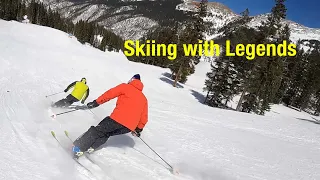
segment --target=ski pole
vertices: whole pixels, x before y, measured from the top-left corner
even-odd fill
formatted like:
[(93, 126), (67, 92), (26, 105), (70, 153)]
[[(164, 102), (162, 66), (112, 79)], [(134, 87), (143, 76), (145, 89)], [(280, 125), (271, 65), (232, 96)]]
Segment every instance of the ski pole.
[(168, 163), (156, 152), (141, 138), (139, 137), (142, 142), (146, 145), (157, 155), (159, 156), (157, 157), (160, 157), (167, 165), (171, 167), (172, 171), (173, 169), (173, 167)]
[(100, 118), (89, 108), (88, 107), (86, 104), (87, 109), (98, 119)]
[(45, 96), (46, 97), (52, 96), (58, 94), (65, 92), (63, 91), (61, 92), (60, 92), (52, 94)]
[(73, 110), (72, 110), (60, 113), (53, 115), (51, 116), (57, 116), (63, 114), (69, 113), (75, 111), (79, 110), (77, 109)]

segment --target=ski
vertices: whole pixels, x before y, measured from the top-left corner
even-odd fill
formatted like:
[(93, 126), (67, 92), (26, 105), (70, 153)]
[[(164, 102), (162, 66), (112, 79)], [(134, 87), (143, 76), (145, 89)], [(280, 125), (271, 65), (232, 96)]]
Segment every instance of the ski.
[[(58, 143), (61, 148), (65, 150), (66, 154), (67, 152), (69, 156), (70, 154), (69, 150), (62, 146), (61, 142), (57, 139), (54, 131), (51, 131), (51, 133), (54, 138)], [(89, 169), (83, 165), (78, 161), (79, 160), (73, 157), (71, 158), (82, 167), (88, 171), (91, 175), (95, 176), (90, 169)], [(65, 132), (67, 132), (66, 130)]]
[(54, 118), (52, 119), (56, 119), (57, 116), (68, 113), (80, 110), (84, 110), (89, 109), (85, 106), (73, 106), (69, 107), (61, 108), (62, 109), (66, 109), (67, 111), (62, 112), (58, 113), (54, 113), (52, 110), (52, 108), (51, 106), (48, 110), (49, 117)]
[[(83, 159), (81, 160), (86, 160), (90, 162), (87, 162), (91, 164), (93, 169), (95, 173), (94, 173), (97, 178), (99, 174), (99, 177), (104, 177), (104, 174), (102, 168), (90, 158), (90, 154), (86, 152), (84, 152), (84, 154), (80, 157), (78, 157)], [(68, 138), (72, 145), (73, 145), (73, 141), (69, 136), (68, 130), (67, 132), (65, 129), (64, 133), (67, 138)], [(78, 160), (76, 159), (75, 159), (76, 161)], [(92, 169), (91, 172), (93, 172)], [(106, 178), (101, 178), (104, 179)]]
[(56, 117), (56, 114), (53, 112), (51, 108), (49, 108), (48, 111), (48, 116), (52, 118), (53, 119), (57, 118)]

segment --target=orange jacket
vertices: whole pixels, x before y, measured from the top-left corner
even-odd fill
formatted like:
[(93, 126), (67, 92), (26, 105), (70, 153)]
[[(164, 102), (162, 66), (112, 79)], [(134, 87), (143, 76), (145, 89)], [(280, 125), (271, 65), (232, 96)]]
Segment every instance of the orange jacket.
[(115, 87), (110, 89), (95, 100), (100, 105), (116, 97), (118, 97), (115, 108), (109, 117), (111, 118), (129, 129), (133, 131), (137, 128), (143, 129), (145, 125), (148, 121), (148, 102), (145, 96), (142, 92), (144, 85), (140, 80), (134, 80), (127, 84), (123, 83)]

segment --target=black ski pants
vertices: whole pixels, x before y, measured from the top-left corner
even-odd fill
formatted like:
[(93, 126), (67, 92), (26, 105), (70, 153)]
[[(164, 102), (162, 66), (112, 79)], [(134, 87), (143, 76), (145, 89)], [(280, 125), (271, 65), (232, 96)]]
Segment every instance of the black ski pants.
[(80, 101), (79, 100), (75, 98), (75, 97), (70, 94), (65, 98), (60, 100), (55, 103), (54, 102), (54, 106), (60, 107), (65, 106), (69, 106), (76, 102)]
[(94, 149), (98, 148), (106, 142), (110, 136), (112, 136), (124, 134), (131, 132), (131, 130), (120, 124), (112, 119), (109, 116), (105, 118), (96, 126), (92, 126), (82, 135), (77, 139), (74, 141), (74, 145), (79, 147), (83, 152), (88, 150), (91, 146)]

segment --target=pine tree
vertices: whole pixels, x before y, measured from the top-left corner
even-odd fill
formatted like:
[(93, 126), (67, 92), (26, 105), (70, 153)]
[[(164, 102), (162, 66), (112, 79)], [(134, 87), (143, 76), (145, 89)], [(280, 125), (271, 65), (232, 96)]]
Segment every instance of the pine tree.
[(249, 14), (249, 10), (248, 8), (239, 14), (242, 16), (236, 19), (235, 19), (227, 24), (223, 27), (219, 29), (218, 33), (222, 33), (221, 32), (227, 36), (228, 36), (236, 31), (240, 28), (244, 26), (247, 26), (247, 23), (254, 17), (250, 17)]
[(216, 60), (214, 65), (211, 65), (212, 71), (213, 72), (207, 73), (207, 77), (208, 77), (205, 82), (206, 86), (205, 90), (209, 90), (207, 94), (206, 101), (204, 102), (210, 106), (217, 107), (223, 107), (223, 108), (227, 107), (227, 103), (236, 95), (239, 90), (240, 81), (239, 80), (236, 74), (237, 74), (236, 70), (233, 63), (232, 62), (231, 57), (222, 56), (217, 59)]
[(249, 13), (250, 15), (249, 10), (247, 7), (243, 12), (240, 13), (240, 15), (246, 19), (250, 18), (249, 17)]
[(195, 65), (199, 63), (200, 56), (199, 55), (193, 56), (195, 57), (189, 56), (185, 56), (184, 52), (183, 45), (192, 44), (197, 44), (199, 41), (199, 33), (196, 29), (195, 23), (191, 22), (186, 25), (182, 27), (180, 31), (178, 31), (177, 50), (177, 57), (169, 67), (171, 70), (173, 75), (174, 81), (174, 82), (173, 86), (176, 87), (177, 82), (179, 82), (183, 83), (187, 80), (187, 76), (194, 72)]
[[(277, 104), (281, 102), (285, 92), (289, 85), (290, 73), (288, 68), (290, 62), (290, 58), (291, 59), (293, 58), (289, 56), (290, 57), (285, 57), (280, 59), (284, 62), (283, 73), (283, 74), (280, 86), (277, 92), (273, 101), (273, 103), (275, 103)], [(287, 23), (281, 31), (280, 30), (278, 41), (280, 43), (284, 41), (287, 41), (287, 43), (291, 43), (290, 36), (290, 29)]]
[(205, 21), (204, 23), (203, 17), (204, 19), (207, 15), (207, 8), (208, 0), (201, 0), (200, 5), (197, 11), (193, 17), (194, 24), (195, 28), (195, 31), (198, 32), (197, 35), (198, 37), (196, 38), (200, 39), (204, 39), (203, 34), (206, 30)]
[(190, 21), (184, 22), (184, 29), (180, 33), (178, 32), (179, 36), (176, 44), (178, 45), (178, 56), (175, 61), (169, 67), (173, 73), (174, 82), (173, 86), (176, 87), (177, 82), (185, 83), (187, 80), (187, 76), (195, 72), (195, 67), (200, 61), (201, 55), (198, 54), (194, 57), (190, 57), (184, 56), (183, 44), (198, 44), (200, 40), (204, 40), (204, 32), (206, 31), (206, 27), (203, 18), (207, 17), (207, 6), (208, 0), (201, 0), (199, 9), (194, 15)]
[[(247, 107), (244, 109), (254, 110), (255, 113), (262, 115), (269, 110), (272, 102), (274, 102), (276, 94), (281, 85), (282, 77), (284, 70), (284, 57), (259, 57), (255, 59), (255, 64), (253, 68), (250, 72), (250, 77), (248, 81), (246, 91), (250, 94), (247, 94), (244, 98), (243, 106)], [(265, 43), (279, 44), (283, 39), (283, 37), (287, 37), (287, 35), (284, 35), (281, 26), (281, 22), (286, 16), (286, 9), (284, 4), (284, 0), (276, 0), (276, 3), (268, 17), (267, 21), (263, 22), (259, 29), (259, 35), (258, 33), (256, 44), (267, 44)], [(255, 102), (252, 102), (252, 98), (255, 98)]]
[(288, 65), (286, 77), (288, 78), (287, 87), (282, 98), (282, 102), (284, 102), (287, 106), (290, 105), (292, 106), (296, 100), (298, 94), (300, 94), (303, 88), (302, 87), (303, 81), (306, 81), (305, 76), (307, 68), (307, 63), (308, 65), (307, 58), (308, 56), (306, 52), (301, 47), (301, 43), (302, 42), (298, 41), (297, 46), (297, 51), (298, 49), (296, 56), (288, 58)]
[[(237, 56), (233, 57), (229, 57), (224, 53), (223, 55), (216, 59), (215, 63), (212, 67), (211, 72), (207, 73), (207, 77), (204, 90), (208, 91), (206, 97), (205, 104), (208, 104), (209, 106), (222, 107), (226, 108), (226, 104), (235, 96), (243, 92), (244, 97), (244, 91), (247, 79), (248, 79), (248, 71), (253, 67), (253, 61), (248, 61), (245, 57)], [(251, 28), (246, 25), (247, 21), (246, 19), (245, 21), (246, 15), (241, 18), (236, 20), (236, 25), (228, 24), (229, 28), (225, 28), (223, 33), (225, 34), (224, 39), (230, 40), (231, 44), (231, 52), (235, 49), (237, 44), (250, 44), (254, 39), (255, 34), (255, 30)], [(226, 46), (223, 46), (223, 49), (226, 49)]]
[(315, 94), (315, 101), (313, 105), (314, 112), (314, 116), (315, 115), (319, 116), (320, 112), (320, 89), (318, 89), (318, 90)]
[(4, 10), (5, 3), (4, 5), (5, 1), (6, 0), (0, 0), (0, 18), (3, 19), (4, 18), (4, 14), (5, 8)]
[(169, 60), (167, 56), (169, 56), (169, 52), (166, 47), (170, 44), (176, 44), (177, 42), (178, 36), (177, 32), (178, 26), (178, 24), (171, 24), (173, 25), (165, 26), (160, 26), (154, 30), (150, 30), (144, 38), (139, 40), (140, 43), (143, 44), (147, 43), (151, 43), (150, 40), (154, 40), (154, 44), (155, 43), (160, 47), (155, 49), (155, 55), (157, 56), (136, 57), (128, 57), (134, 61), (138, 62), (142, 62), (144, 63), (162, 67), (166, 68), (175, 63), (171, 60)]
[(21, 4), (20, 4), (18, 13), (18, 17), (22, 19), (27, 13), (27, 8), (25, 4), (23, 3)]
[(281, 21), (286, 18), (286, 12), (287, 10), (284, 4), (285, 0), (275, 0), (275, 6), (271, 9), (271, 13), (268, 16), (267, 20), (262, 22), (261, 26), (259, 26), (259, 28), (260, 34), (262, 38), (261, 41), (262, 42), (266, 41), (267, 37), (272, 37), (277, 34), (277, 32), (281, 27)]
[(307, 62), (305, 70), (303, 76), (303, 81), (301, 81), (299, 86), (300, 90), (296, 96), (292, 104), (296, 107), (298, 107), (302, 110), (308, 107), (309, 104), (313, 95), (320, 89), (320, 76), (319, 78), (320, 72), (320, 64), (319, 60), (320, 56), (320, 49), (316, 48), (311, 51), (311, 53), (306, 56), (306, 60)]

